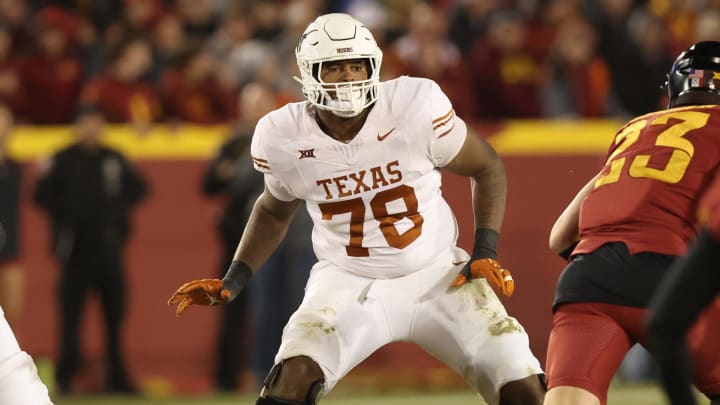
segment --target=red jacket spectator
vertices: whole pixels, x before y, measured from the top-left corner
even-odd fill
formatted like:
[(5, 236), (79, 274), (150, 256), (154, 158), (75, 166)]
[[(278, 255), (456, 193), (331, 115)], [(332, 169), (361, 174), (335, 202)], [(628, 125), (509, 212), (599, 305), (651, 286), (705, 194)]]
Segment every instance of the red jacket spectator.
[(542, 58), (529, 45), (524, 19), (518, 14), (508, 10), (491, 17), (487, 37), (476, 42), (468, 55), (478, 101), (476, 117), (481, 119), (538, 118), (541, 112), (539, 96), (542, 80)]
[(223, 87), (217, 79), (217, 69), (218, 63), (209, 51), (195, 50), (187, 53), (182, 60), (180, 69), (172, 69), (165, 72), (161, 79), (160, 87), (166, 116), (195, 124), (218, 124), (230, 121), (233, 117), (237, 102), (237, 89)]
[(81, 100), (83, 104), (95, 105), (100, 108), (109, 121), (117, 123), (128, 122), (141, 127), (146, 127), (159, 119), (162, 113), (161, 104), (155, 89), (144, 77), (148, 74), (152, 61), (151, 49), (149, 43), (144, 38), (134, 38), (122, 44), (119, 48), (106, 72), (89, 81), (83, 90)]
[(120, 123), (129, 122), (133, 123), (148, 124), (159, 118), (161, 111), (159, 99), (153, 86), (145, 82), (125, 82), (110, 75), (101, 75), (88, 82), (82, 92), (82, 103), (97, 105), (107, 117), (109, 122)]
[(83, 78), (82, 65), (76, 54), (74, 41), (77, 19), (69, 13), (57, 7), (47, 7), (37, 15), (36, 24), (38, 31), (36, 39), (36, 52), (32, 54), (22, 67), (22, 78), (29, 102), (27, 103), (25, 116), (31, 123), (40, 124), (64, 124), (72, 121), (75, 107), (77, 103)]

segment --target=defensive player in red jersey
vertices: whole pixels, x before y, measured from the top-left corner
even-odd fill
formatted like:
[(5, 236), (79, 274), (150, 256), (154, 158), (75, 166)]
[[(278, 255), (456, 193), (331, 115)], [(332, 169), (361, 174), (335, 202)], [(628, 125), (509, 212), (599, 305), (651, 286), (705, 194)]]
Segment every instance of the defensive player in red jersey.
[[(651, 303), (647, 321), (648, 337), (660, 370), (660, 381), (672, 405), (684, 405), (695, 404), (695, 397), (691, 387), (692, 377), (688, 343), (691, 349), (698, 344), (693, 340), (685, 341), (687, 332), (706, 308), (708, 312), (716, 312), (720, 302), (717, 298), (720, 287), (720, 273), (716, 270), (720, 261), (720, 165), (717, 161), (713, 174), (714, 181), (703, 200), (699, 213), (701, 229), (687, 256), (676, 261), (658, 288)], [(712, 42), (701, 48), (693, 49), (691, 66), (712, 72), (712, 77), (720, 76), (720, 43)], [(672, 91), (679, 93), (684, 92), (693, 97), (698, 91), (687, 78), (686, 70), (674, 70), (669, 77), (668, 84)], [(710, 97), (704, 103), (720, 104), (720, 88), (717, 81), (711, 80), (704, 83), (700, 90), (705, 97)], [(691, 74), (697, 76), (696, 70)]]
[[(720, 159), (720, 136), (717, 131), (720, 121), (720, 81), (720, 42), (699, 42), (680, 55), (670, 71), (668, 84), (669, 108), (632, 119), (620, 129), (610, 147), (604, 167), (578, 194), (556, 221), (550, 236), (550, 248), (571, 259), (558, 280), (553, 310), (554, 314), (547, 356), (548, 393), (544, 404), (606, 404), (608, 385), (627, 351), (636, 343), (649, 346), (644, 321), (649, 303), (661, 280), (677, 257), (686, 253), (688, 243), (696, 237), (696, 207), (718, 170)], [(720, 403), (720, 340), (707, 336), (720, 336), (720, 308), (714, 308), (703, 314), (689, 331), (695, 386), (716, 404)]]

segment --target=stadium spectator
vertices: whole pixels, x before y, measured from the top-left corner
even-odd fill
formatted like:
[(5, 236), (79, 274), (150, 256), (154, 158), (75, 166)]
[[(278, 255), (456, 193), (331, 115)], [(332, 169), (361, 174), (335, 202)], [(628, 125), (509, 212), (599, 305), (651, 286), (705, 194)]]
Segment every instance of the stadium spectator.
[(155, 26), (152, 33), (153, 53), (154, 64), (150, 75), (154, 83), (157, 82), (166, 70), (176, 66), (187, 46), (198, 46), (189, 41), (184, 32), (181, 21), (177, 15), (173, 13), (165, 13), (159, 20)]
[(551, 52), (551, 46), (557, 39), (557, 30), (569, 20), (582, 20), (586, 19), (582, 12), (582, 0), (550, 0), (545, 1), (538, 5), (536, 10), (530, 14), (526, 28), (529, 36), (532, 40), (530, 46), (531, 47), (542, 54), (547, 54)]
[(671, 61), (667, 60), (661, 65), (654, 65), (652, 59), (646, 59), (646, 55), (642, 49), (637, 36), (632, 35), (641, 31), (630, 32), (629, 25), (634, 8), (632, 0), (603, 0), (595, 2), (586, 2), (587, 6), (586, 14), (598, 32), (598, 52), (608, 65), (611, 77), (611, 102), (609, 114), (614, 117), (627, 118), (647, 113), (656, 110), (660, 106), (661, 92), (658, 86), (664, 79), (664, 74)]
[(450, 12), (448, 19), (448, 36), (458, 47), (463, 55), (466, 55), (477, 40), (484, 37), (487, 31), (488, 21), (491, 15), (501, 9), (504, 2), (501, 0), (468, 0), (456, 2)]
[(115, 50), (115, 54), (111, 58), (111, 63), (103, 73), (90, 80), (83, 89), (80, 102), (84, 105), (93, 105), (98, 107), (109, 122), (114, 123), (131, 123), (141, 131), (147, 130), (151, 124), (155, 123), (161, 118), (162, 110), (160, 99), (156, 89), (147, 79), (153, 63), (150, 43), (142, 37), (135, 37), (125, 41)]
[(213, 34), (205, 43), (208, 48), (221, 60), (227, 59), (236, 46), (239, 46), (252, 38), (254, 28), (254, 24), (243, 8), (237, 7), (230, 9), (223, 15), (218, 28)]
[(394, 41), (391, 50), (406, 66), (410, 65), (419, 58), (422, 46), (427, 43), (433, 43), (437, 50), (435, 57), (440, 58), (439, 65), (444, 66), (456, 66), (460, 61), (461, 55), (458, 48), (447, 38), (447, 23), (440, 10), (422, 2), (417, 2), (409, 11), (408, 27), (406, 33)]
[(471, 83), (477, 98), (477, 108), (473, 117), (480, 119), (493, 120), (512, 118), (537, 118), (541, 116), (540, 95), (540, 88), (543, 78), (542, 73), (543, 59), (530, 45), (527, 35), (526, 18), (516, 11), (504, 10), (493, 15), (488, 23), (487, 35), (476, 42), (468, 54), (470, 71), (472, 72)]
[(440, 9), (432, 7), (424, 3), (419, 3), (410, 10), (409, 29), (407, 34), (399, 37), (383, 56), (396, 57), (402, 65), (401, 69), (403, 74), (428, 78), (436, 81), (443, 91), (453, 100), (456, 111), (459, 115), (471, 117), (476, 111), (476, 98), (472, 88), (467, 83), (469, 73), (458, 49), (447, 37), (447, 24)]
[(26, 104), (25, 115), (28, 120), (36, 124), (64, 124), (71, 123), (79, 97), (84, 77), (75, 39), (78, 22), (76, 18), (59, 7), (51, 6), (43, 9), (36, 17), (37, 38), (36, 52), (32, 53), (22, 67), (22, 84), (29, 102)]
[(175, 3), (176, 11), (182, 22), (185, 34), (189, 40), (200, 42), (205, 41), (217, 30), (219, 23), (219, 9), (216, 8), (216, 2), (213, 0), (177, 0)]
[[(270, 89), (258, 84), (250, 83), (243, 88), (238, 101), (239, 114), (242, 118), (234, 125), (232, 135), (220, 148), (217, 154), (207, 167), (203, 179), (203, 193), (209, 197), (224, 196), (226, 203), (217, 224), (219, 238), (222, 245), (222, 257), (219, 263), (219, 276), (223, 275), (230, 264), (236, 248), (246, 224), (252, 205), (263, 189), (263, 177), (253, 170), (250, 154), (250, 139), (257, 120), (265, 114), (277, 107), (274, 95)], [(236, 300), (224, 307), (221, 323), (219, 328), (216, 358), (215, 385), (221, 391), (234, 391), (237, 387), (238, 370), (250, 365), (250, 353), (242, 350), (251, 344), (248, 311), (249, 298), (247, 292), (243, 292)], [(276, 291), (273, 299), (281, 299), (282, 295)], [(244, 341), (246, 345), (237, 345)], [(275, 283), (282, 283), (278, 278)]]
[(149, 36), (156, 25), (168, 11), (163, 0), (127, 0), (123, 2), (123, 11), (120, 19), (115, 21), (119, 24), (120, 33), (124, 37), (134, 35)]
[(27, 103), (27, 95), (22, 83), (22, 60), (13, 48), (13, 43), (10, 31), (4, 26), (0, 24), (0, 101), (11, 110), (13, 116), (23, 119), (25, 115), (25, 111)]
[(26, 0), (4, 0), (0, 2), (0, 25), (3, 25), (11, 33), (12, 43), (12, 49), (19, 53), (23, 54), (31, 47), (33, 34), (30, 22), (32, 16)]
[[(306, 214), (298, 213), (289, 230), (285, 241), (263, 267), (264, 277), (255, 278), (248, 290), (250, 297), (244, 292), (225, 308), (220, 328), (217, 357), (216, 384), (221, 391), (235, 390), (237, 382), (237, 371), (242, 368), (244, 362), (251, 367), (258, 385), (272, 366), (274, 356), (279, 346), (283, 327), (291, 314), (300, 303), (309, 271), (315, 259), (307, 235), (312, 229), (311, 221)], [(250, 155), (250, 140), (256, 123), (264, 115), (277, 107), (284, 99), (276, 95), (271, 87), (260, 83), (251, 83), (243, 87), (238, 104), (238, 114), (241, 118), (234, 125), (232, 137), (221, 147), (218, 155), (209, 166), (204, 178), (204, 192), (208, 195), (226, 195), (229, 199), (218, 224), (224, 255), (221, 265), (221, 277), (229, 266), (243, 231), (254, 202), (263, 190), (263, 175), (253, 170)], [(237, 344), (243, 330), (248, 330), (244, 320), (249, 307), (252, 317), (250, 339), (246, 339), (252, 350), (242, 356), (238, 352), (242, 350)]]
[(584, 19), (577, 17), (564, 19), (556, 31), (554, 40), (549, 53), (547, 63), (547, 79), (543, 81), (541, 95), (543, 116), (550, 118), (595, 118), (607, 116), (610, 85), (609, 71), (607, 65), (596, 53), (596, 34), (594, 28)]
[(668, 41), (668, 34), (660, 19), (641, 9), (633, 12), (628, 22), (628, 30), (633, 41), (638, 44), (640, 52), (638, 55), (642, 61), (646, 70), (643, 77), (644, 81), (637, 84), (638, 89), (645, 92), (650, 100), (656, 103), (652, 108), (654, 110), (663, 108), (668, 104), (664, 93), (659, 90), (657, 84), (665, 81), (668, 67), (672, 65), (673, 57), (690, 45), (685, 45), (683, 49), (674, 52)]
[[(695, 45), (677, 58), (668, 75), (669, 108), (632, 119), (619, 130), (609, 151), (605, 165), (578, 193), (554, 224), (549, 241), (551, 249), (569, 260), (557, 283), (547, 358), (548, 388), (545, 404), (606, 404), (609, 385), (626, 352), (637, 343), (649, 347), (644, 322), (650, 300), (675, 259), (686, 253), (688, 244), (696, 235), (696, 208), (717, 170), (720, 159), (720, 138), (714, 133), (720, 122), (720, 107), (705, 104), (720, 104), (720, 96), (714, 86), (714, 72), (720, 71), (720, 42), (703, 42)], [(694, 377), (697, 388), (711, 398), (720, 399), (720, 354), (717, 337), (720, 333), (720, 307), (713, 307), (689, 333), (694, 363)]]
[(694, 43), (694, 33), (698, 18), (703, 13), (698, 13), (698, 5), (706, 1), (696, 2), (684, 0), (670, 0), (658, 1), (648, 1), (647, 11), (661, 20), (662, 25), (666, 27), (672, 54), (677, 54), (689, 46)]
[(9, 138), (14, 130), (14, 118), (11, 110), (6, 105), (0, 105), (0, 222), (4, 225), (5, 231), (3, 237), (4, 248), (0, 250), (0, 306), (5, 312), (5, 317), (10, 324), (17, 327), (20, 317), (24, 287), (24, 276), (20, 261), (20, 218), (22, 183), (22, 166), (9, 155), (8, 144)]
[(418, 44), (417, 55), (406, 62), (404, 73), (412, 76), (425, 77), (436, 81), (450, 99), (454, 100), (454, 105), (458, 115), (472, 117), (477, 109), (477, 100), (472, 88), (468, 86), (467, 79), (470, 75), (466, 65), (461, 59), (449, 60), (443, 56), (445, 41), (432, 38)]
[(176, 69), (165, 70), (160, 82), (160, 91), (163, 102), (166, 119), (173, 119), (188, 123), (203, 125), (226, 124), (230, 122), (234, 116), (237, 102), (237, 90), (233, 87), (227, 87), (219, 79), (218, 62), (210, 51), (199, 47), (189, 47), (178, 61)]
[(56, 153), (39, 178), (35, 189), (35, 201), (48, 215), (52, 231), (53, 252), (61, 270), (58, 288), (58, 300), (60, 316), (59, 355), (56, 371), (56, 382), (61, 393), (65, 394), (73, 392), (73, 378), (82, 367), (81, 352), (79, 345), (80, 324), (88, 294), (92, 291), (98, 293), (106, 325), (106, 374), (105, 389), (109, 392), (132, 393), (135, 389), (124, 364), (121, 331), (125, 314), (126, 286), (124, 271), (124, 248), (130, 234), (131, 210), (145, 197), (147, 190), (145, 181), (126, 159), (117, 151), (102, 145), (101, 140), (105, 130), (105, 119), (100, 109), (92, 106), (84, 106), (78, 111), (75, 127), (76, 142)]
[(284, 33), (285, 28), (283, 24), (282, 11), (284, 2), (279, 0), (261, 1), (251, 2), (249, 8), (249, 15), (253, 22), (254, 26), (253, 38), (268, 43), (275, 43), (279, 41)]
[[(250, 147), (255, 168), (265, 175), (265, 189), (257, 200), (225, 278), (186, 282), (169, 299), (179, 316), (191, 305), (215, 305), (231, 302), (280, 245), (299, 206), (304, 202), (313, 221), (312, 243), (318, 258), (308, 282), (305, 298), (284, 329), (282, 343), (259, 396), (256, 405), (313, 404), (353, 368), (380, 347), (397, 340), (415, 341), (462, 375), (467, 383), (490, 403), (541, 404), (544, 393), (540, 364), (530, 351), (528, 337), (518, 322), (507, 314), (488, 281), (506, 295), (511, 295), (515, 285), (510, 273), (495, 262), (497, 239), (505, 208), (506, 181), (502, 162), (491, 148), (458, 118), (445, 94), (432, 80), (406, 77), (379, 84), (381, 53), (368, 28), (347, 14), (334, 13), (320, 16), (306, 28), (296, 52), (306, 102), (292, 103), (263, 117), (256, 127)], [(457, 234), (451, 209), (440, 195), (440, 167), (471, 178), (476, 227), (473, 257), (455, 246)]]
[(712, 40), (720, 37), (720, 5), (719, 8), (706, 11), (697, 16), (697, 21), (693, 34), (694, 42)]

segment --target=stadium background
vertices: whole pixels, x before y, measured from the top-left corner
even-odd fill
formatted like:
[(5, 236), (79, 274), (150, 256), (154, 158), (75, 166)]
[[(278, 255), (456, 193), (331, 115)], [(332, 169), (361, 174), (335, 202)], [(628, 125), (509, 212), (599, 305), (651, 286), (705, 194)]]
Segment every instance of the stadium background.
[[(131, 155), (148, 179), (152, 192), (135, 216), (133, 237), (128, 250), (127, 269), (131, 294), (126, 333), (129, 365), (133, 375), (146, 385), (166, 381), (174, 390), (195, 392), (209, 390), (215, 330), (219, 312), (208, 308), (194, 308), (179, 320), (165, 301), (183, 280), (213, 276), (219, 249), (212, 224), (219, 202), (203, 198), (197, 189), (208, 158), (226, 134), (223, 128), (188, 128), (174, 134), (161, 127), (146, 135), (138, 135), (124, 127), (115, 127), (108, 132), (107, 142)], [(548, 232), (555, 218), (574, 194), (601, 165), (602, 156), (619, 122), (610, 120), (591, 122), (512, 121), (499, 125), (477, 127), (478, 131), (486, 135), (505, 160), (509, 186), (507, 211), (499, 251), (499, 258), (517, 278), (517, 295), (504, 301), (509, 310), (523, 322), (530, 334), (532, 347), (543, 362), (550, 322), (550, 308), (555, 280), (564, 263), (547, 249)], [(18, 338), (35, 358), (53, 358), (55, 354), (56, 314), (54, 310), (57, 269), (50, 255), (46, 219), (30, 202), (28, 192), (23, 194), (24, 204), (22, 223), (23, 262), (27, 269), (27, 293)], [(435, 372), (440, 387), (457, 385), (455, 378), (437, 370), (443, 365), (410, 344), (397, 344), (375, 354), (363, 364), (363, 368), (401, 370), (422, 384)], [(10, 144), (13, 154), (25, 160), (30, 185), (36, 169), (35, 162), (72, 139), (67, 128), (38, 129), (20, 128)], [(457, 215), (461, 233), (460, 246), (471, 247), (472, 220), (467, 179), (446, 175), (443, 191)], [(90, 386), (101, 383), (92, 379), (101, 376), (103, 342), (98, 313), (92, 307), (85, 323), (86, 358), (90, 365), (84, 372)]]
[[(232, 101), (247, 83), (261, 83), (274, 89), (278, 103), (300, 99), (299, 86), (289, 78), (295, 68), (291, 50), (310, 18), (327, 11), (351, 11), (371, 26), (384, 50), (383, 80), (403, 73), (435, 78), (453, 100), (459, 113), (498, 149), (505, 161), (509, 182), (508, 207), (500, 245), (500, 260), (513, 271), (518, 283), (517, 295), (504, 303), (527, 327), (534, 350), (544, 362), (554, 282), (563, 264), (546, 246), (550, 225), (576, 191), (601, 166), (601, 159), (618, 125), (627, 118), (663, 106), (664, 100), (658, 87), (676, 52), (701, 39), (720, 39), (720, 0), (431, 0), (1, 0), (0, 5), (0, 44), (9, 39), (9, 51), (0, 46), (0, 100), (12, 108), (20, 124), (10, 142), (11, 155), (25, 164), (21, 214), (22, 262), (27, 276), (22, 318), (16, 328), (21, 343), (40, 363), (44, 377), (57, 356), (55, 294), (57, 268), (50, 255), (47, 221), (30, 201), (38, 167), (54, 151), (71, 141), (74, 108), (81, 103), (98, 103), (98, 77), (106, 81), (125, 39), (142, 38), (152, 50), (151, 67), (128, 87), (143, 90), (146, 104), (130, 103), (125, 115), (115, 116), (106, 141), (127, 153), (146, 175), (152, 189), (135, 216), (127, 266), (131, 294), (125, 335), (129, 368), (142, 387), (154, 393), (200, 394), (211, 389), (214, 335), (219, 313), (207, 308), (193, 309), (179, 321), (165, 301), (180, 281), (214, 274), (219, 248), (212, 225), (221, 203), (203, 198), (197, 186), (206, 163), (239, 118)], [(397, 343), (371, 356), (345, 385), (380, 390), (402, 387), (413, 390), (462, 388), (462, 384), (433, 359), (413, 346)], [(92, 391), (101, 385), (103, 340), (97, 309), (91, 304), (83, 327), (87, 365), (81, 382)], [(458, 214), (462, 247), (470, 246), (471, 218), (467, 181), (447, 175), (443, 191)], [(211, 52), (213, 63), (204, 65), (202, 85), (181, 80), (199, 49)], [(168, 104), (168, 100), (204, 100), (217, 96), (230, 102), (211, 111)], [(40, 39), (60, 35), (68, 42), (60, 53), (43, 48)], [(157, 101), (162, 108), (147, 108)]]

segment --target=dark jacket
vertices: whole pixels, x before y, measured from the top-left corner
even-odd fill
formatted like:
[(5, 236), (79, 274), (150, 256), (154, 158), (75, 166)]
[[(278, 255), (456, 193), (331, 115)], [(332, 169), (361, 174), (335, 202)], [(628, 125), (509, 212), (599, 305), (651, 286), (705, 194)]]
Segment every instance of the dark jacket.
[(0, 163), (0, 221), (3, 225), (5, 229), (5, 245), (0, 254), (0, 259), (11, 259), (15, 257), (19, 254), (19, 213), (21, 186), (21, 167), (17, 162), (7, 159)]
[(34, 197), (36, 203), (48, 213), (52, 221), (55, 250), (61, 257), (73, 250), (72, 247), (80, 245), (86, 248), (122, 247), (129, 234), (130, 228), (129, 216), (132, 207), (142, 200), (147, 194), (146, 182), (121, 154), (104, 146), (92, 152), (82, 148), (76, 143), (54, 155), (48, 171), (38, 179)]
[[(205, 172), (202, 187), (203, 193), (208, 196), (222, 195), (229, 198), (218, 224), (218, 228), (223, 239), (230, 244), (237, 244), (246, 224), (254, 202), (262, 191), (264, 186), (263, 175), (254, 170), (250, 154), (250, 137), (234, 136), (221, 146), (218, 154), (210, 163)], [(234, 171), (232, 178), (226, 179), (221, 177), (217, 174), (218, 166), (223, 162), (233, 163)]]

